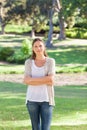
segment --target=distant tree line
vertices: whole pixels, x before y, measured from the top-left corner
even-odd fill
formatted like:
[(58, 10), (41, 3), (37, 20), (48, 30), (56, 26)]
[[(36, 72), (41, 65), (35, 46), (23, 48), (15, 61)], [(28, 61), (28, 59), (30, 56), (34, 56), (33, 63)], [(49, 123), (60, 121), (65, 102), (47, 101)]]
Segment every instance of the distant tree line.
[(57, 18), (56, 24), (57, 23), (58, 23), (57, 26), (59, 26), (60, 31), (58, 37), (59, 40), (65, 39), (66, 38), (65, 31), (65, 27), (66, 27), (70, 28), (74, 26), (75, 22), (75, 18), (82, 17), (80, 18), (86, 19), (87, 17), (87, 9), (86, 4), (87, 6), (87, 0), (3, 0), (3, 2), (0, 0), (0, 17), (1, 33), (4, 33), (4, 29), (7, 24), (10, 23), (15, 22), (13, 23), (18, 23), (23, 24), (21, 23), (27, 24), (31, 26), (32, 26), (32, 33), (31, 31), (32, 37), (35, 35), (35, 30), (39, 30), (38, 31), (44, 28), (45, 28), (46, 25), (49, 24), (49, 28), (48, 37), (46, 44), (47, 47), (51, 47), (52, 46), (52, 42), (53, 26), (53, 21), (56, 16)]

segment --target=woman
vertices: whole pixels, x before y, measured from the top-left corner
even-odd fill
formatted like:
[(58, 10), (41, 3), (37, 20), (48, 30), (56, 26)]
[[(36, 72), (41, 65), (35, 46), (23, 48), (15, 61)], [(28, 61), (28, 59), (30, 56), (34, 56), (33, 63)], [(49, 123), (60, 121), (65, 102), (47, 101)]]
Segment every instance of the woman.
[(52, 110), (55, 103), (54, 102), (54, 90), (53, 85), (54, 81), (55, 67), (55, 62), (53, 58), (49, 58), (46, 53), (45, 46), (42, 40), (38, 38), (37, 38), (33, 40), (32, 47), (32, 54), (31, 58), (25, 61), (25, 70), (24, 83), (28, 85), (26, 98), (26, 102), (27, 106), (31, 121), (32, 126), (32, 130), (50, 130), (50, 127), (52, 115)]

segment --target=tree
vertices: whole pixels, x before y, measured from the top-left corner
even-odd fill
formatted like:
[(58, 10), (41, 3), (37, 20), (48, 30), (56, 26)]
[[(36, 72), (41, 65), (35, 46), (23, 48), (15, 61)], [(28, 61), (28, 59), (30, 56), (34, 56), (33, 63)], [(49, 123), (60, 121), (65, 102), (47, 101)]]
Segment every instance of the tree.
[(1, 1), (0, 3), (0, 21), (1, 29), (1, 33), (3, 33), (3, 29), (2, 16), (2, 11), (3, 9)]
[(49, 18), (49, 26), (50, 30), (49, 28), (48, 38), (46, 42), (46, 47), (53, 47), (52, 42), (53, 28), (53, 21), (52, 20), (54, 12), (55, 0), (52, 0), (52, 6), (49, 10), (49, 16), (48, 14)]
[(24, 19), (25, 11), (24, 7), (25, 3), (24, 5), (24, 0), (14, 0), (16, 1), (12, 0), (5, 0), (7, 1), (3, 1), (3, 13), (4, 11), (3, 16), (1, 20), (2, 22), (2, 33), (4, 33), (4, 29), (5, 27), (8, 23), (12, 23), (14, 20), (14, 22), (18, 22), (20, 19)]
[(4, 32), (4, 26), (3, 22), (5, 13), (4, 8), (5, 1), (1, 2), (3, 1), (0, 1), (0, 22), (1, 30), (1, 34), (5, 33)]
[(19, 20), (20, 22), (20, 20), (25, 18), (25, 1), (27, 0), (14, 0), (16, 1), (12, 0), (7, 0), (5, 6), (4, 6), (7, 10), (5, 17), (4, 23), (6, 20), (6, 25), (7, 23), (12, 21), (17, 23)]
[(56, 8), (55, 9), (58, 13), (59, 23), (60, 33), (58, 39), (61, 40), (65, 39), (66, 35), (65, 37), (65, 31), (64, 22), (64, 18), (63, 11), (64, 13), (62, 3), (60, 3), (60, 0), (56, 0)]
[(72, 1), (68, 0), (56, 0), (56, 10), (58, 13), (59, 23), (60, 31), (58, 39), (60, 40), (65, 39), (66, 35), (65, 37), (65, 30), (64, 23), (66, 23), (69, 28), (74, 26), (75, 22), (75, 18), (77, 15), (81, 15), (83, 17), (87, 17), (87, 9), (86, 4), (87, 0), (70, 0)]
[[(5, 9), (4, 17), (0, 17), (1, 18), (1, 22), (3, 26), (1, 27), (5, 27), (6, 24), (13, 22), (19, 23), (23, 22), (27, 22), (27, 24), (32, 26), (32, 36), (35, 36), (33, 35), (35, 31), (39, 31), (41, 29), (45, 28), (48, 20), (49, 22), (49, 29), (47, 43), (46, 41), (46, 46), (52, 46), (52, 42), (53, 26), (53, 20), (52, 22), (53, 15), (55, 11), (58, 13), (58, 17), (59, 25), (58, 25), (60, 28), (60, 33), (58, 39), (65, 39), (65, 33), (64, 22), (66, 22), (69, 28), (71, 24), (74, 25), (74, 17), (77, 15), (79, 15), (75, 12), (79, 11), (79, 14), (82, 17), (87, 17), (87, 13), (86, 2), (87, 0), (53, 0), (5, 0), (3, 8), (4, 11)], [(71, 18), (73, 22), (71, 23)]]
[(52, 18), (55, 10), (58, 14), (59, 22), (59, 24), (60, 32), (58, 40), (59, 39), (60, 40), (65, 39), (65, 34), (64, 21), (63, 11), (63, 7), (61, 5), (59, 0), (52, 0), (52, 5), (50, 10), (48, 11), (50, 12), (49, 15), (50, 13), (49, 17), (50, 15), (49, 20), (49, 25), (50, 29), (48, 35), (48, 39), (46, 43), (47, 48), (48, 47), (52, 47), (53, 46), (52, 43), (52, 39), (53, 29)]
[[(60, 40), (65, 39), (65, 34), (64, 21), (63, 8), (61, 5), (59, 0), (52, 0), (51, 10), (50, 8), (49, 13), (49, 26), (50, 30), (49, 28), (48, 38), (46, 44), (47, 47), (52, 47), (53, 46), (52, 43), (53, 27), (53, 25), (52, 18), (55, 11), (58, 13), (59, 24), (60, 32), (58, 40), (59, 39)], [(48, 2), (48, 4), (49, 4), (49, 3)]]
[(77, 1), (74, 0), (75, 5), (79, 10), (80, 15), (79, 13), (79, 15), (82, 17), (87, 18), (87, 0), (75, 0)]
[(35, 37), (35, 31), (39, 31), (44, 28), (47, 23), (47, 20), (44, 14), (46, 10), (44, 10), (45, 6), (44, 1), (42, 0), (27, 0), (26, 3), (26, 11), (28, 18), (27, 20), (30, 25), (32, 26), (32, 30), (31, 35), (33, 37)]

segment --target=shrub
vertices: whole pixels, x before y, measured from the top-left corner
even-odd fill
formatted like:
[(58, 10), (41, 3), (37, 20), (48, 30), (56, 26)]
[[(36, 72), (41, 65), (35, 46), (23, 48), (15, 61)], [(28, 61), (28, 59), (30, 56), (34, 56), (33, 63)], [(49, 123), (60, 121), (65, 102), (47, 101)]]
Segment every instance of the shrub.
[(76, 23), (74, 27), (77, 27), (80, 28), (78, 27), (82, 28), (86, 28), (87, 30), (87, 21), (83, 21), (85, 22), (80, 22)]
[(28, 39), (24, 39), (22, 43), (22, 45), (20, 49), (16, 50), (16, 52), (14, 53), (15, 54), (7, 58), (7, 61), (11, 63), (16, 63), (20, 64), (24, 63), (26, 59), (30, 57), (31, 53), (31, 40), (29, 41)]
[(32, 45), (31, 44), (31, 40), (25, 39), (24, 39), (22, 43), (21, 51), (24, 53), (22, 54), (29, 55), (31, 54), (31, 49)]
[(20, 64), (24, 63), (25, 61), (29, 56), (30, 55), (25, 55), (21, 50), (20, 48), (19, 50), (18, 50), (14, 53), (15, 54), (7, 58), (7, 61), (11, 63), (15, 63)]
[(0, 60), (6, 61), (8, 57), (14, 54), (14, 49), (10, 47), (4, 47), (0, 49)]
[(70, 38), (74, 38), (87, 39), (87, 29), (83, 28), (71, 28), (73, 29), (69, 29), (67, 30), (66, 28), (66, 36)]

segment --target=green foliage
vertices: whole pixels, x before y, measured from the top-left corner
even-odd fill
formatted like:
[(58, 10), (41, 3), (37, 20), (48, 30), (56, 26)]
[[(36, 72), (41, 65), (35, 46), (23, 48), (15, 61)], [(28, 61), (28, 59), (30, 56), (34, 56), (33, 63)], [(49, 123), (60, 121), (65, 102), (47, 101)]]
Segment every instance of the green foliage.
[(70, 38), (76, 38), (83, 39), (87, 39), (87, 29), (83, 28), (73, 28), (71, 29), (66, 29), (66, 36)]
[(66, 23), (67, 21), (67, 26), (68, 28), (72, 28), (74, 26), (75, 22), (75, 17), (73, 16), (71, 16), (67, 18)]
[(53, 30), (54, 33), (59, 33), (60, 31), (59, 27), (55, 27), (54, 25)]
[(21, 52), (22, 50), (23, 54), (27, 55), (31, 55), (32, 45), (31, 46), (31, 41), (27, 39), (24, 39), (22, 43)]
[[(82, 23), (78, 22), (75, 26), (78, 26), (73, 28), (67, 29), (65, 30), (66, 36), (67, 37), (72, 38), (76, 38), (85, 39), (83, 38), (87, 39), (87, 28), (86, 30), (87, 26), (86, 22), (80, 22)], [(31, 32), (32, 27), (31, 26), (17, 25), (12, 25), (10, 24), (5, 27), (5, 32), (8, 33), (17, 33), (18, 34), (27, 33)], [(38, 28), (37, 26), (36, 33), (40, 33), (40, 36), (42, 34), (43, 36), (43, 33), (47, 35), (49, 30), (49, 26), (47, 25), (45, 26), (44, 26), (41, 28), (42, 27)], [(54, 26), (53, 29), (54, 34), (55, 33), (59, 33), (59, 26)], [(83, 28), (84, 25), (85, 28)]]
[(3, 19), (3, 24), (6, 25), (9, 23), (13, 22), (13, 21), (17, 23), (19, 21), (21, 21), (21, 24), (23, 20), (25, 15), (24, 16), (25, 12), (25, 6), (26, 0), (22, 1), (24, 0), (14, 0), (16, 1), (12, 0), (7, 0), (6, 2), (5, 0), (4, 9), (6, 10), (5, 13), (4, 17), (5, 16)]
[(14, 53), (14, 55), (8, 57), (7, 60), (10, 64), (11, 63), (23, 64), (27, 57), (28, 59), (29, 55), (25, 55), (20, 49), (18, 50)]
[(27, 33), (31, 32), (32, 27), (27, 25), (22, 24), (22, 25), (11, 24), (7, 24), (7, 26), (5, 28), (5, 32), (8, 33), (15, 33), (20, 34), (25, 33), (29, 32)]
[[(40, 1), (36, 0), (14, 0), (16, 1), (12, 0), (8, 0), (4, 2), (4, 9), (7, 11), (3, 11), (7, 13), (2, 16), (5, 16), (3, 21), (3, 25), (7, 25), (10, 21), (11, 24), (13, 22), (23, 24), (23, 23), (27, 23), (27, 25), (32, 25), (32, 27), (35, 31), (39, 32), (45, 25), (46, 27), (46, 25), (49, 21), (49, 12), (51, 8), (52, 10), (52, 1), (50, 0), (38, 0)], [(73, 26), (75, 22), (74, 18), (77, 16), (79, 16), (83, 18), (85, 17), (86, 19), (87, 15), (86, 0), (75, 0), (71, 1), (67, 0), (68, 1), (64, 0), (61, 0), (60, 2), (63, 10), (63, 14), (62, 12), (65, 22), (68, 21), (67, 24), (68, 22), (68, 27), (72, 27)], [(57, 3), (53, 6), (57, 7)], [(59, 21), (57, 20), (56, 22), (58, 23)], [(57, 18), (58, 20), (58, 17)], [(20, 34), (20, 31), (19, 32)]]
[(3, 46), (0, 50), (0, 60), (6, 61), (8, 57), (14, 54), (14, 49), (10, 47), (4, 47), (3, 49)]
[(24, 63), (26, 59), (30, 57), (31, 53), (31, 41), (27, 40), (29, 39), (25, 39), (22, 41), (22, 45), (21, 48), (16, 50), (14, 54), (14, 55), (11, 56), (7, 58), (7, 61), (11, 63), (16, 63), (20, 64)]
[(32, 28), (33, 30), (38, 32), (43, 29), (46, 25), (48, 21), (47, 17), (46, 16), (48, 15), (47, 11), (48, 13), (47, 6), (47, 0), (45, 4), (45, 1), (41, 0), (40, 1), (36, 0), (27, 0), (26, 3), (26, 11), (28, 18), (27, 17), (27, 21), (31, 26), (32, 24)]
[(4, 42), (6, 38), (6, 44), (5, 45), (7, 45), (7, 41), (11, 42), (11, 41), (16, 42), (21, 42), (19, 43), (18, 43), (18, 47), (16, 46), (14, 46), (14, 42), (12, 46), (12, 43), (10, 45), (13, 47), (4, 47), (4, 44), (2, 45), (3, 47), (0, 48), (0, 60), (2, 61), (6, 61), (12, 63), (19, 63), (20, 64), (25, 62), (26, 58), (29, 58), (31, 54), (31, 47), (32, 45), (31, 44), (32, 40), (30, 39), (28, 40), (27, 38), (23, 38), (23, 35), (22, 37), (18, 36), (19, 37), (11, 36), (13, 37), (9, 36), (5, 36), (7, 37), (4, 36), (0, 37), (0, 38), (2, 42), (4, 38)]
[[(16, 63), (20, 64), (24, 63), (26, 59), (30, 57), (31, 53), (31, 45), (32, 47), (31, 43), (31, 39), (29, 40), (26, 38), (24, 39), (19, 40), (22, 41), (21, 46), (17, 48), (18, 47), (14, 48), (16, 47), (1, 47), (0, 50), (0, 60), (2, 61), (6, 61), (10, 63)], [(12, 40), (15, 38), (12, 39), (10, 38), (12, 37), (8, 37), (9, 40), (9, 38)], [(3, 36), (1, 39), (3, 40)], [(16, 41), (18, 38), (16, 39), (15, 37)], [(5, 40), (5, 37), (4, 38)]]
[(83, 28), (87, 29), (87, 21), (85, 20), (80, 22), (79, 20), (75, 25), (75, 27), (82, 28)]

